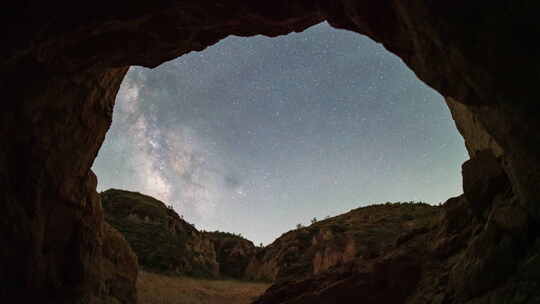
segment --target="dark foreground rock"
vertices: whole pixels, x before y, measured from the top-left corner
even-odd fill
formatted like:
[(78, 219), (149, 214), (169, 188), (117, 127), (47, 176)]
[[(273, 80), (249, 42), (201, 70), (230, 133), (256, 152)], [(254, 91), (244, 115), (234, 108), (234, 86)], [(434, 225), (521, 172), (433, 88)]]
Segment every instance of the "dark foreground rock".
[(98, 294), (103, 294), (102, 298), (96, 300), (96, 302), (111, 303), (133, 303), (137, 302), (136, 286), (138, 274), (138, 267), (137, 258), (122, 234), (108, 224), (104, 224), (104, 231), (103, 248), (104, 262), (101, 268), (104, 274), (104, 278), (101, 282), (100, 288), (103, 290)]

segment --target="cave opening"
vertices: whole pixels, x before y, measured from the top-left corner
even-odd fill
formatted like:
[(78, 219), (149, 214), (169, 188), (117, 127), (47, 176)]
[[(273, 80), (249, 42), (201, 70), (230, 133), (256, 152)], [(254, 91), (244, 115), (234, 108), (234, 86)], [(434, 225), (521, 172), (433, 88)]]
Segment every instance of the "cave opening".
[(468, 155), (442, 96), (421, 82), (401, 60), (368, 38), (348, 31), (337, 30), (323, 23), (301, 32), (275, 38), (261, 37), (229, 37), (202, 52), (191, 53), (153, 69), (134, 67), (126, 76), (117, 97), (112, 126), (93, 166), (99, 180), (98, 191), (115, 188), (145, 193), (172, 205), (177, 212), (201, 229), (238, 233), (257, 243), (269, 244), (281, 234), (300, 225), (309, 225), (311, 219), (337, 215), (357, 207), (390, 201), (420, 201), (435, 205), (461, 193), (460, 165)]
[[(333, 26), (370, 37), (398, 56), (427, 84), (445, 97), (470, 156), (462, 170), (464, 195), (447, 201), (439, 210), (443, 214), (426, 229), (409, 228), (410, 235), (399, 235), (385, 255), (368, 255), (377, 267), (366, 268), (365, 259), (359, 259), (355, 272), (343, 267), (341, 274), (350, 275), (347, 281), (342, 276), (314, 277), (293, 285), (273, 288), (272, 294), (260, 303), (282, 303), (284, 296), (298, 295), (304, 303), (348, 303), (359, 298), (370, 303), (461, 303), (490, 301), (540, 303), (538, 283), (540, 198), (537, 189), (540, 178), (537, 93), (536, 85), (540, 68), (537, 62), (538, 47), (534, 39), (540, 32), (535, 14), (540, 2), (497, 2), (490, 6), (473, 2), (327, 1), (262, 2), (244, 1), (171, 1), (110, 4), (106, 2), (45, 4), (37, 0), (10, 6), (9, 17), (3, 19), (6, 41), (2, 59), (2, 83), (6, 108), (0, 120), (4, 142), (1, 163), (2, 212), (1, 233), (6, 245), (1, 253), (0, 276), (4, 282), (0, 292), (6, 298), (18, 298), (19, 302), (68, 303), (137, 303), (137, 258), (122, 235), (104, 220), (102, 200), (96, 191), (97, 179), (91, 168), (111, 123), (114, 101), (121, 83), (130, 66), (156, 67), (164, 62), (194, 51), (200, 51), (231, 35), (247, 37), (260, 34), (272, 37), (300, 31), (326, 20)], [(161, 144), (141, 142), (146, 148)]]

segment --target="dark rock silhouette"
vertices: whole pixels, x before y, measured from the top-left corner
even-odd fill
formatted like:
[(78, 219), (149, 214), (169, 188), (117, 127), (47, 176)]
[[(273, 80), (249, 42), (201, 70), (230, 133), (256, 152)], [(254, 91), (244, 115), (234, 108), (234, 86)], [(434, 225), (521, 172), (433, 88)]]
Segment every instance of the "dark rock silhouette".
[[(540, 6), (539, 1), (383, 1), (375, 0), (353, 1), (193, 1), (30, 1), (6, 2), (0, 22), (4, 46), (0, 50), (0, 88), (3, 94), (3, 110), (0, 114), (0, 131), (3, 141), (0, 162), (0, 214), (0, 235), (5, 245), (0, 255), (0, 295), (23, 302), (60, 303), (87, 303), (110, 294), (100, 287), (107, 275), (101, 266), (105, 261), (103, 235), (105, 225), (91, 166), (110, 124), (115, 95), (129, 65), (155, 66), (193, 50), (201, 50), (229, 35), (251, 36), (258, 34), (274, 36), (302, 30), (325, 19), (333, 26), (369, 36), (400, 57), (422, 80), (445, 96), (472, 158), (480, 151), (491, 150), (509, 182), (506, 192), (496, 194), (491, 203), (481, 202), (488, 219), (476, 219), (464, 225), (471, 231), (470, 241), (449, 275), (448, 287), (454, 296), (447, 298), (444, 303), (460, 303), (498, 293), (505, 295), (515, 294), (516, 303), (527, 301), (537, 288), (538, 222), (540, 218), (540, 160), (539, 109), (537, 103), (538, 63), (540, 24), (536, 16)], [(504, 285), (517, 277), (522, 283)], [(474, 280), (470, 285), (460, 283), (460, 279)], [(362, 298), (362, 289), (358, 288), (355, 295)], [(459, 269), (466, 269), (467, 276), (461, 276)]]
[(127, 243), (123, 235), (107, 223), (105, 223), (104, 227), (103, 248), (104, 262), (101, 269), (104, 275), (100, 285), (102, 297), (92, 300), (96, 302), (113, 303), (135, 303), (137, 300), (137, 295), (135, 291), (137, 279), (138, 269), (137, 257)]

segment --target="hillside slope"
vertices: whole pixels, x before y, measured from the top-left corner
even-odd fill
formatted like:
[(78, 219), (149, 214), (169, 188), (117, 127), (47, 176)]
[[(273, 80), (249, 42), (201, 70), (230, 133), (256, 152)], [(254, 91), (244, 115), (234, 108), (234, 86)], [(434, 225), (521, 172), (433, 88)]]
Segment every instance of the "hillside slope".
[(434, 219), (440, 212), (440, 208), (421, 203), (388, 203), (383, 205), (375, 205), (354, 209), (347, 213), (320, 221), (308, 226), (287, 232), (277, 239), (254, 257), (246, 270), (246, 276), (252, 279), (261, 280), (279, 281), (289, 279), (299, 279), (322, 273), (332, 268), (349, 262), (359, 258), (366, 259), (374, 259), (407, 235), (429, 229), (434, 223)]
[(273, 282), (291, 279), (300, 279), (321, 273), (359, 258), (374, 259), (406, 235), (429, 229), (441, 209), (430, 205), (418, 203), (400, 203), (376, 205), (354, 209), (347, 213), (317, 222), (309, 226), (287, 232), (264, 248), (255, 247), (252, 242), (232, 233), (199, 231), (192, 225), (184, 220), (173, 210), (160, 201), (144, 194), (120, 190), (110, 189), (101, 194), (107, 222), (122, 232), (138, 256), (140, 265), (145, 269), (162, 273), (171, 273), (199, 277), (217, 278), (221, 277)]
[(101, 193), (102, 201), (106, 217), (106, 221), (123, 234), (137, 255), (142, 268), (156, 272), (211, 278), (227, 277), (241, 279), (250, 257), (255, 253), (256, 247), (249, 241), (235, 235), (209, 232), (200, 232), (191, 224), (183, 220), (174, 210), (155, 198), (140, 193), (111, 189)]
[[(311, 254), (313, 266), (305, 263), (310, 260), (295, 257), (301, 251), (305, 257), (319, 238), (313, 232), (317, 228), (307, 229), (312, 233), (297, 231), (293, 234), (305, 233), (312, 243), (307, 250), (291, 250), (277, 242), (275, 253), (262, 258), (263, 265), (272, 263), (279, 265), (277, 273), (278, 281), (257, 300), (255, 304), (332, 304), (355, 303), (371, 304), (388, 303), (427, 304), (533, 304), (540, 303), (540, 242), (538, 224), (529, 223), (527, 215), (501, 167), (500, 160), (489, 153), (480, 153), (462, 166), (464, 181), (464, 195), (450, 199), (440, 207), (422, 207), (415, 212), (408, 212), (407, 208), (418, 208), (413, 206), (375, 206), (352, 211), (360, 213), (372, 210), (374, 215), (351, 227), (361, 227), (359, 238), (345, 230), (329, 239), (344, 239), (358, 247), (364, 245), (366, 249), (358, 250), (354, 259), (347, 253), (352, 246), (342, 245), (342, 252), (331, 250), (328, 261), (342, 261), (322, 272), (316, 270), (318, 265), (326, 265), (323, 258), (316, 258), (319, 253)], [(307, 244), (292, 240), (288, 244)], [(291, 238), (286, 234), (283, 238)]]

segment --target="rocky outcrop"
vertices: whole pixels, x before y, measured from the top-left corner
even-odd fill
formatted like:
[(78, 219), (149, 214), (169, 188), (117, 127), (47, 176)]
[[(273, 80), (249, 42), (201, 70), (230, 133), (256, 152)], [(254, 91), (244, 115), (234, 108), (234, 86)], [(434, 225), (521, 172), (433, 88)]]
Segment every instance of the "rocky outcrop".
[[(455, 101), (450, 107), (463, 107), (454, 116), (470, 147), (475, 147), (476, 134), (496, 144), (502, 152), (501, 166), (511, 184), (512, 203), (505, 207), (527, 214), (520, 225), (528, 228), (527, 238), (535, 239), (538, 234), (534, 228), (540, 220), (540, 192), (536, 191), (540, 180), (540, 140), (536, 86), (540, 72), (536, 39), (540, 33), (537, 15), (540, 5), (539, 1), (413, 1), (381, 0), (247, 1), (103, 1), (7, 1), (0, 21), (3, 45), (0, 51), (0, 86), (3, 96), (3, 109), (0, 113), (0, 134), (3, 140), (0, 169), (0, 236), (5, 245), (0, 254), (0, 282), (0, 294), (27, 302), (38, 300), (43, 303), (77, 303), (92, 296), (105, 274), (97, 270), (103, 259), (103, 218), (90, 168), (110, 124), (114, 97), (129, 65), (155, 66), (193, 50), (200, 50), (230, 35), (248, 36), (260, 34), (274, 36), (302, 30), (325, 19), (333, 26), (369, 36), (400, 57), (424, 81), (443, 95)], [(513, 235), (509, 242), (498, 229), (493, 231), (493, 241), (514, 245)], [(533, 252), (535, 247), (531, 241), (523, 243), (517, 242), (523, 246), (520, 251)]]
[(446, 101), (459, 132), (465, 138), (465, 145), (470, 156), (475, 157), (478, 152), (488, 150), (496, 157), (501, 157), (504, 153), (501, 147), (479, 121), (475, 114), (465, 105), (457, 101), (450, 97), (447, 97)]
[(469, 202), (473, 202), (470, 205), (471, 210), (480, 216), (492, 204), (493, 200), (497, 194), (506, 192), (506, 188), (510, 186), (507, 175), (499, 164), (500, 159), (494, 156), (491, 149), (478, 151), (473, 158), (462, 164), (463, 187), (465, 196)]
[(203, 232), (203, 237), (208, 238), (212, 243), (214, 247), (217, 262), (219, 265), (220, 276), (227, 278), (244, 279), (250, 279), (246, 276), (248, 264), (253, 258), (262, 248), (255, 247), (252, 242), (238, 235), (224, 232), (215, 231), (213, 232)]
[(125, 237), (137, 255), (140, 264), (144, 269), (160, 273), (185, 275), (197, 277), (214, 278), (231, 278), (242, 279), (248, 262), (257, 250), (253, 243), (241, 237), (229, 233), (217, 232), (200, 232), (191, 224), (183, 220), (172, 208), (167, 206), (162, 202), (149, 196), (140, 193), (111, 189), (101, 193), (106, 221), (120, 231)]
[(107, 223), (104, 226), (103, 251), (104, 258), (102, 268), (104, 275), (100, 285), (101, 290), (98, 294), (102, 295), (100, 299), (96, 299), (95, 302), (112, 303), (137, 303), (136, 285), (138, 273), (138, 267), (137, 258), (122, 234)]
[(322, 273), (332, 268), (346, 264), (361, 257), (372, 258), (378, 256), (402, 237), (414, 232), (423, 230), (435, 222), (435, 217), (440, 212), (439, 208), (420, 203), (390, 203), (383, 205), (375, 205), (356, 209), (344, 214), (317, 222), (309, 226), (287, 232), (262, 250), (254, 257), (247, 269), (246, 276), (251, 279), (273, 281), (297, 280)]
[[(406, 228), (407, 221), (401, 222), (402, 228), (390, 229), (384, 237), (376, 239), (369, 247), (380, 248), (375, 254), (357, 255), (351, 260), (337, 265), (317, 274), (306, 276), (289, 277), (272, 286), (256, 303), (261, 304), (347, 303), (360, 301), (364, 303), (408, 303), (423, 304), (464, 303), (473, 304), (496, 303), (540, 303), (540, 282), (538, 278), (538, 242), (537, 227), (531, 224), (526, 211), (520, 204), (501, 168), (500, 159), (492, 155), (490, 151), (483, 151), (463, 165), (464, 179), (469, 182), (464, 195), (449, 200), (442, 206), (429, 213), (411, 214), (411, 221), (417, 223), (414, 228)], [(388, 222), (378, 222), (377, 229), (384, 229), (393, 225)], [(380, 214), (392, 214), (391, 210), (383, 209)], [(396, 214), (407, 214), (401, 211)]]

